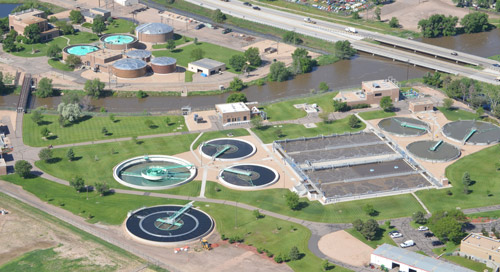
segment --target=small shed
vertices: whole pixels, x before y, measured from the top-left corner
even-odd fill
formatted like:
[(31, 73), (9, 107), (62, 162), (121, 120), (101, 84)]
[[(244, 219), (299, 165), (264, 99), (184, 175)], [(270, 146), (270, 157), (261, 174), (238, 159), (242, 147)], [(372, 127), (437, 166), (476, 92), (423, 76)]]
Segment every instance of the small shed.
[(201, 73), (206, 75), (209, 76), (223, 71), (226, 70), (226, 66), (225, 63), (224, 63), (214, 60), (207, 58), (206, 58), (192, 62), (188, 64), (188, 69), (186, 70), (196, 73)]

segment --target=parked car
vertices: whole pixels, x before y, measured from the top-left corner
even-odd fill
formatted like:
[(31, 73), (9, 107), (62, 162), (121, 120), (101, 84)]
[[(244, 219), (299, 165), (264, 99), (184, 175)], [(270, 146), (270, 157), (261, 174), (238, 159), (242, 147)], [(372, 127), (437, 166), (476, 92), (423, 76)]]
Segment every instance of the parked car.
[(414, 241), (412, 240), (409, 240), (405, 241), (406, 242), (400, 244), (401, 247), (404, 248), (410, 247), (415, 245)]
[(225, 28), (222, 32), (222, 34), (226, 34), (232, 32), (232, 29), (228, 28)]
[(438, 240), (434, 241), (431, 242), (432, 246), (438, 246), (443, 245), (443, 242), (442, 242)]
[(392, 238), (399, 238), (404, 236), (399, 232), (397, 231), (391, 231), (390, 233), (389, 231), (389, 236)]
[(424, 235), (424, 237), (429, 238), (434, 236), (434, 234), (430, 232), (425, 232)]
[(242, 4), (250, 7), (252, 6), (252, 4), (248, 2), (245, 2)]
[(256, 10), (261, 10), (260, 7), (256, 6), (254, 6), (253, 9)]
[(451, 55), (456, 56), (459, 54), (456, 52), (452, 52)]
[(418, 229), (420, 231), (426, 231), (430, 229), (426, 226), (419, 226)]
[(198, 30), (204, 27), (206, 25), (202, 24), (197, 24), (199, 25), (195, 26), (195, 29)]

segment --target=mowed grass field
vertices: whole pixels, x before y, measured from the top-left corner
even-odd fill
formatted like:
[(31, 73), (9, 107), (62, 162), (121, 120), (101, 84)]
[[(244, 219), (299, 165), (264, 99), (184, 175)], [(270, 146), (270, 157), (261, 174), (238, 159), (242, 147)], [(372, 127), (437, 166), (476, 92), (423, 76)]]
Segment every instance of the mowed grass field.
[(225, 63), (227, 71), (234, 73), (241, 73), (234, 70), (229, 63), (229, 59), (234, 55), (243, 55), (243, 52), (238, 51), (225, 47), (209, 43), (204, 42), (200, 42), (197, 44), (191, 44), (184, 47), (172, 50), (165, 50), (153, 51), (152, 54), (156, 57), (166, 56), (176, 58), (178, 66), (187, 67), (190, 62), (195, 60), (191, 57), (191, 53), (193, 50), (198, 48), (204, 50), (204, 58), (208, 58)]
[[(500, 173), (497, 169), (496, 163), (500, 162), (500, 145), (496, 145), (462, 158), (446, 168), (446, 174), (453, 188), (438, 190), (422, 190), (415, 192), (418, 196), (430, 210), (432, 212), (459, 208), (463, 209), (500, 204)], [(470, 194), (464, 194), (463, 189), (462, 177), (466, 170), (470, 174), (473, 185), (469, 186)], [(449, 189), (453, 194), (450, 196), (446, 194)]]
[(451, 121), (464, 120), (468, 120), (479, 119), (478, 115), (474, 113), (463, 110), (457, 109), (459, 108), (454, 108), (448, 109), (444, 107), (438, 107), (439, 111), (440, 111), (444, 114), (447, 119)]
[[(130, 116), (124, 117), (116, 116), (114, 122), (107, 117), (100, 117), (84, 116), (77, 122), (69, 124), (64, 127), (60, 127), (57, 115), (44, 115), (40, 126), (31, 120), (31, 114), (25, 114), (23, 121), (23, 137), (24, 143), (30, 146), (42, 146), (66, 144), (115, 138), (157, 134), (187, 131), (183, 116)], [(52, 134), (46, 139), (42, 139), (41, 130), (46, 127)], [(146, 120), (151, 120), (154, 124), (153, 128), (148, 127), (145, 123)], [(104, 126), (108, 131), (108, 135), (104, 135), (101, 131)], [(165, 124), (168, 117), (170, 120), (169, 125)]]
[(333, 112), (333, 97), (335, 97), (338, 92), (331, 92), (325, 94), (313, 96), (313, 97), (302, 98), (285, 101), (271, 104), (264, 106), (263, 109), (266, 113), (269, 120), (273, 121), (292, 120), (304, 117), (308, 114), (302, 109), (297, 109), (292, 105), (305, 103), (310, 104), (317, 104), (325, 112)]
[[(360, 121), (357, 128), (351, 128), (348, 124), (348, 116), (347, 118), (332, 121), (326, 125), (324, 122), (316, 123), (317, 127), (315, 128), (307, 128), (303, 125), (299, 124), (287, 124), (272, 126), (265, 126), (259, 129), (255, 128), (251, 128), (253, 132), (258, 135), (261, 140), (265, 143), (270, 143), (276, 140), (285, 139), (291, 139), (303, 137), (313, 137), (319, 135), (330, 135), (335, 133), (340, 134), (347, 132), (354, 132), (362, 130), (367, 126)], [(279, 130), (282, 133), (278, 134)]]
[(383, 110), (376, 110), (378, 111), (373, 111), (363, 112), (359, 113), (359, 116), (365, 120), (369, 120), (378, 119), (396, 116), (397, 115), (393, 112), (387, 112)]
[[(410, 216), (417, 211), (425, 211), (412, 195), (408, 194), (394, 196), (352, 201), (326, 205), (322, 205), (317, 201), (309, 201), (303, 198), (301, 200), (303, 208), (298, 211), (290, 210), (286, 204), (285, 195), (288, 189), (269, 189), (249, 192), (232, 190), (214, 182), (207, 182), (205, 196), (209, 198), (225, 199), (240, 202), (285, 215), (315, 222), (342, 223), (351, 223), (356, 219), (366, 220), (372, 218), (378, 220)], [(368, 216), (363, 210), (363, 206), (367, 204), (372, 204), (379, 214), (374, 217)], [(217, 187), (221, 190), (219, 192), (215, 191)]]
[(106, 30), (104, 32), (105, 34), (120, 33), (125, 33), (130, 34), (130, 32), (135, 30), (135, 26), (137, 26), (132, 22), (127, 20), (121, 19), (115, 19), (112, 24), (108, 25)]

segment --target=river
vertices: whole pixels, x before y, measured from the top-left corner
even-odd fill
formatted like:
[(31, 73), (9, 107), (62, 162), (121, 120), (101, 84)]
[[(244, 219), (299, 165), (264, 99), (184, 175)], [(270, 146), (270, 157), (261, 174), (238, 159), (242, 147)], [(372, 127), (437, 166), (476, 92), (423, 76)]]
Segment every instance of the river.
[(20, 4), (0, 4), (0, 18), (3, 18), (8, 16), (12, 10), (18, 6), (20, 6)]

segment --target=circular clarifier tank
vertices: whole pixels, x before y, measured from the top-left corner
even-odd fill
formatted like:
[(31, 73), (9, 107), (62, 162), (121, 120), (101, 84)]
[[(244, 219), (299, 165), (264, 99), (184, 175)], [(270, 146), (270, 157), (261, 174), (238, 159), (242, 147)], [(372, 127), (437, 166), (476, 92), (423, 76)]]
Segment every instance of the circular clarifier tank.
[(409, 153), (418, 158), (426, 161), (437, 162), (445, 162), (453, 160), (459, 157), (461, 153), (460, 149), (457, 147), (441, 140), (439, 141), (429, 141), (419, 141), (410, 143), (406, 148)]
[(225, 185), (234, 189), (249, 190), (264, 188), (273, 184), (280, 178), (278, 172), (271, 168), (266, 166), (255, 164), (237, 164), (239, 165), (234, 165), (221, 170), (219, 174), (219, 180)]
[(241, 160), (249, 157), (253, 155), (256, 151), (256, 147), (251, 143), (247, 141), (239, 139), (227, 138), (219, 138), (205, 142), (200, 145), (200, 151), (203, 156), (212, 160), (229, 161)]
[(443, 126), (442, 131), (443, 135), (452, 140), (458, 142), (462, 144), (485, 145), (496, 143), (500, 141), (500, 127), (497, 126), (491, 123), (479, 121), (471, 120), (463, 120), (448, 123)]
[(191, 203), (185, 206), (171, 205), (166, 205), (143, 208), (129, 213), (125, 223), (126, 231), (135, 239), (153, 245), (162, 246), (177, 245), (198, 240), (211, 233), (214, 228), (215, 224), (214, 220), (206, 213), (191, 206)]
[(99, 47), (91, 45), (72, 45), (64, 48), (63, 50), (65, 53), (79, 56), (83, 56), (96, 51), (99, 50)]
[(390, 118), (386, 118), (382, 120), (378, 123), (379, 128), (391, 134), (402, 137), (411, 137), (420, 136), (426, 134), (429, 130), (429, 126), (427, 123), (417, 119), (404, 117), (392, 117)]
[(125, 186), (137, 189), (148, 190), (156, 190), (167, 189), (182, 185), (190, 181), (195, 177), (197, 172), (196, 167), (187, 161), (176, 157), (161, 155), (149, 155), (147, 156), (142, 156), (129, 159), (122, 162), (115, 167), (113, 171), (113, 176), (117, 182)]
[(108, 34), (101, 37), (100, 40), (104, 45), (105, 48), (113, 50), (122, 50), (134, 48), (137, 44), (138, 41), (136, 37), (132, 35), (124, 34)]

